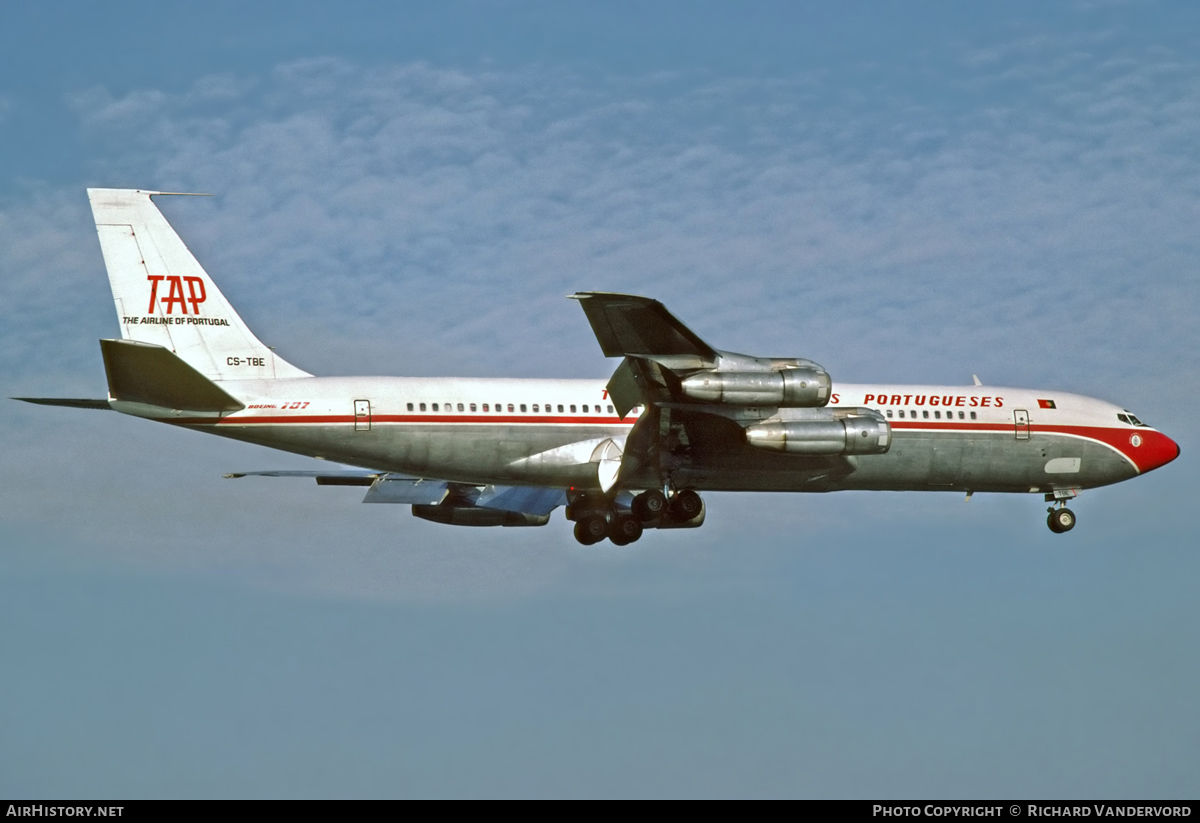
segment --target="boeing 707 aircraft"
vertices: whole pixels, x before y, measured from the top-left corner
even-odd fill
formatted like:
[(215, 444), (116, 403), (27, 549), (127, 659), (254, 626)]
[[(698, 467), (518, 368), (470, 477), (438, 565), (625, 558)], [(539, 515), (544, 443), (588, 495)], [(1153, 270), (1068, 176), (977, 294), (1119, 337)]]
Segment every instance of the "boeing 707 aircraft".
[(1124, 481), (1167, 464), (1180, 454), (1176, 443), (1118, 405), (1066, 392), (985, 386), (870, 385), (835, 383), (825, 369), (808, 359), (747, 356), (714, 348), (652, 298), (589, 291), (575, 294), (606, 357), (623, 358), (610, 380), (472, 378), (316, 377), (286, 362), (255, 337), (150, 199), (161, 192), (115, 189), (87, 190), (116, 306), (122, 337), (100, 341), (109, 389), (104, 399), (16, 398), (39, 404), (107, 409), (360, 468), (319, 471), (263, 471), (229, 474), (314, 477), (318, 485), (364, 486), (364, 502), (407, 504), (418, 518), (454, 526), (542, 526), (562, 506), (580, 544), (630, 544), (647, 529), (698, 528), (706, 517), (701, 492), (882, 490), (1028, 493), (1044, 496), (1051, 531), (1068, 532), (1077, 520), (1066, 504), (1083, 489)]

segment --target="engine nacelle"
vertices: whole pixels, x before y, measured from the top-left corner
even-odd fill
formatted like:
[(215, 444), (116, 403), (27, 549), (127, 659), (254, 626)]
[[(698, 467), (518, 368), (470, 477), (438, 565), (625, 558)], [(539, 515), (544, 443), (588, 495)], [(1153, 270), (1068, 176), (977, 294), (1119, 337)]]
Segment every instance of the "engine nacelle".
[(825, 406), (829, 402), (832, 382), (829, 373), (815, 365), (760, 372), (702, 372), (685, 378), (682, 382), (682, 391), (685, 396), (700, 401), (737, 405), (808, 408)]
[(413, 504), (411, 513), (416, 517), (430, 521), (449, 525), (483, 527), (499, 526), (508, 527), (543, 526), (549, 522), (549, 515), (536, 515), (481, 507)]
[(758, 448), (795, 454), (820, 455), (865, 455), (886, 453), (890, 447), (890, 425), (880, 413), (872, 409), (852, 408), (829, 413), (828, 417), (791, 421), (766, 422), (747, 427), (745, 431), (747, 443)]

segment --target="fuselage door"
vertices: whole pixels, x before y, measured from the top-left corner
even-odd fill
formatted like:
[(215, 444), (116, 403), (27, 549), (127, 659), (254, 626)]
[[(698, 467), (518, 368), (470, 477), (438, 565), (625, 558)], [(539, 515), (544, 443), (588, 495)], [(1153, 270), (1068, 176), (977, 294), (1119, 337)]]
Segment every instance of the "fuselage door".
[(1027, 410), (1018, 409), (1013, 411), (1014, 417), (1016, 440), (1029, 440), (1030, 436), (1029, 417)]
[(371, 427), (371, 412), (369, 400), (354, 400), (354, 423), (355, 431), (369, 431)]

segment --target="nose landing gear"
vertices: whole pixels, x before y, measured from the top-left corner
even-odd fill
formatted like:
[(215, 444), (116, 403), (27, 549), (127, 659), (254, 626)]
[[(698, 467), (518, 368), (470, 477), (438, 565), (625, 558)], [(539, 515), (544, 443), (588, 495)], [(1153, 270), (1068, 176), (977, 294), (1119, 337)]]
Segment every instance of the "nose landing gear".
[(1071, 530), (1076, 525), (1076, 518), (1075, 514), (1064, 506), (1056, 509), (1052, 507), (1048, 509), (1047, 525), (1053, 533), (1064, 533)]
[(1048, 513), (1047, 524), (1051, 531), (1055, 533), (1064, 533), (1073, 529), (1076, 523), (1076, 515), (1066, 507), (1067, 501), (1074, 498), (1078, 495), (1078, 489), (1057, 489), (1045, 495), (1045, 500), (1054, 504), (1047, 509)]

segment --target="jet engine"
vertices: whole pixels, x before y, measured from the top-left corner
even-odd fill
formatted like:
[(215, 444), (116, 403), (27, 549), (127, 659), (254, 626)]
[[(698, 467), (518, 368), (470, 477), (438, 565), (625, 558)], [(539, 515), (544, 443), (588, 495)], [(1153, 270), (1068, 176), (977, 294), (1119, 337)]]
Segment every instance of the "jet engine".
[(695, 400), (737, 405), (810, 408), (825, 406), (830, 400), (831, 378), (826, 371), (815, 364), (800, 367), (769, 371), (733, 371), (727, 372), (713, 371), (694, 374), (682, 380), (681, 389), (684, 395)]
[(745, 431), (747, 442), (754, 447), (794, 454), (817, 455), (865, 455), (886, 453), (890, 446), (890, 426), (882, 414), (875, 410), (864, 408), (848, 408), (835, 411), (823, 410), (824, 414), (801, 420), (763, 422), (747, 427)]
[(549, 521), (549, 515), (534, 515), (525, 513), (471, 506), (435, 505), (413, 504), (411, 513), (418, 518), (449, 525), (485, 527), (495, 526), (514, 527), (537, 526), (546, 525)]

